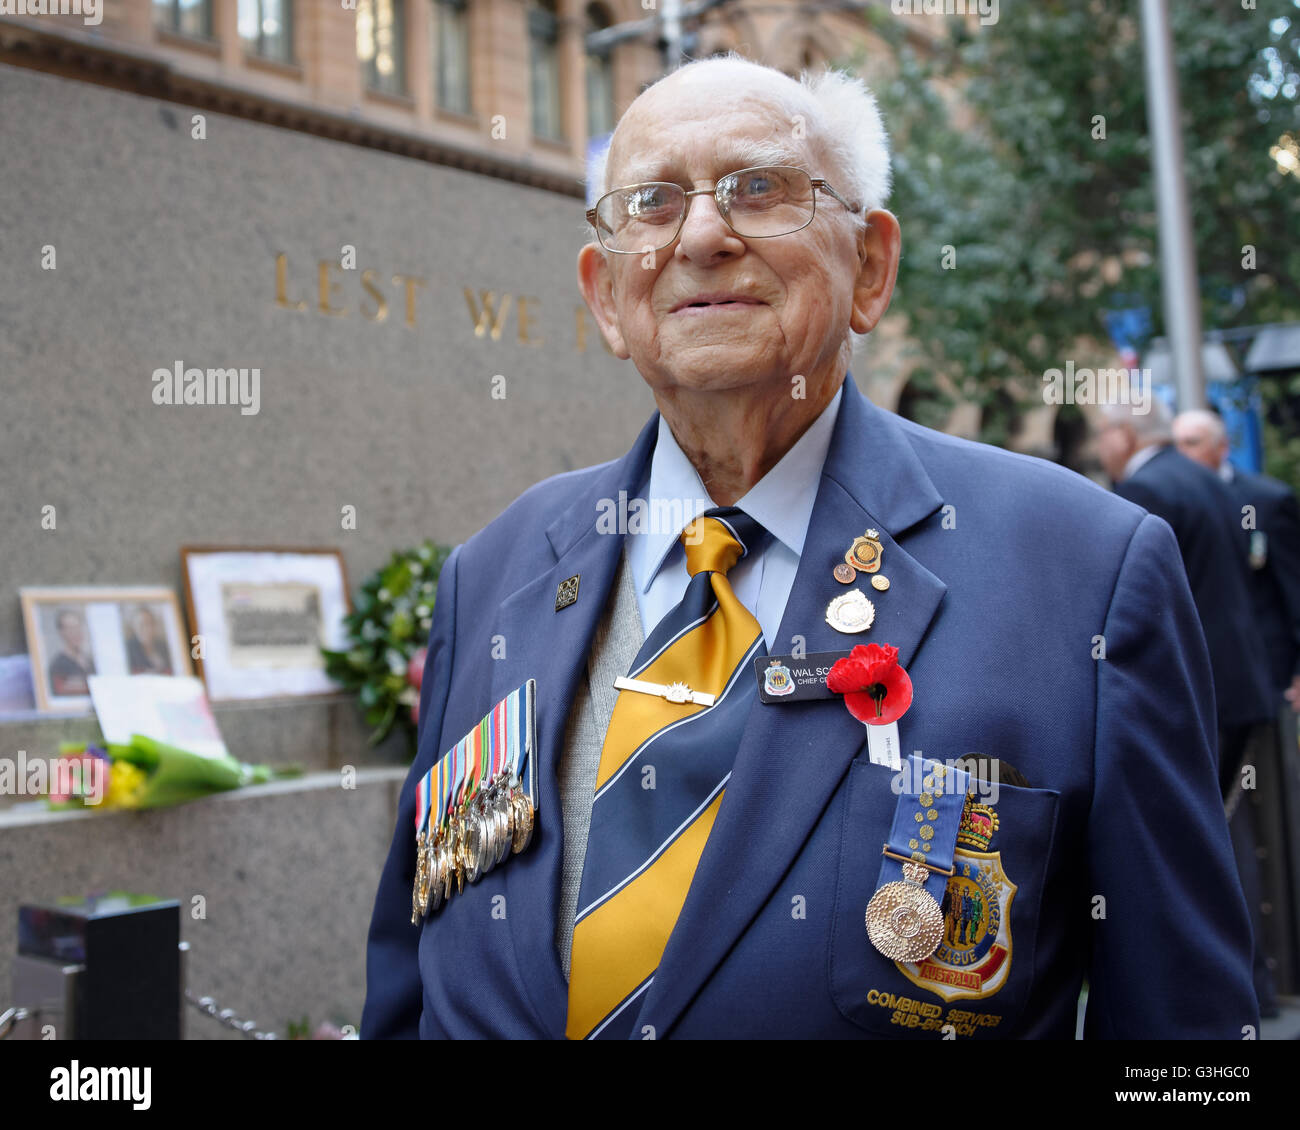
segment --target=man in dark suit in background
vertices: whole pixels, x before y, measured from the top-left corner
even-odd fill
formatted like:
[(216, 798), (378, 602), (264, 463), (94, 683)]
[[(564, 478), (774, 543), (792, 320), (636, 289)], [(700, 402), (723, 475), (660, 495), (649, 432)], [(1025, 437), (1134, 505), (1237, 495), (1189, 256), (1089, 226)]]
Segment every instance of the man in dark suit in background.
[(1219, 732), (1219, 776), (1242, 885), (1251, 908), (1252, 926), (1256, 938), (1253, 977), (1262, 1015), (1277, 1015), (1276, 995), (1265, 946), (1260, 868), (1254, 852), (1259, 838), (1249, 806), (1239, 806), (1249, 765), (1251, 797), (1258, 796), (1254, 776), (1272, 741), (1273, 710), (1266, 652), (1253, 620), (1243, 532), (1236, 519), (1236, 503), (1225, 485), (1214, 473), (1180, 454), (1174, 445), (1170, 413), (1157, 398), (1150, 398), (1145, 414), (1131, 405), (1113, 405), (1102, 410), (1106, 421), (1098, 437), (1098, 455), (1118, 494), (1166, 520), (1174, 531), (1210, 652)]
[(1289, 486), (1273, 478), (1240, 470), (1228, 461), (1228, 441), (1222, 418), (1209, 411), (1191, 411), (1180, 414), (1173, 422), (1173, 437), (1180, 452), (1220, 476), (1235, 498), (1237, 512), (1248, 522), (1251, 588), (1258, 627), (1267, 649), (1273, 687), (1289, 706), (1292, 717), (1300, 708), (1300, 508)]
[(1236, 506), (1224, 483), (1212, 472), (1181, 455), (1174, 446), (1170, 415), (1158, 398), (1150, 398), (1145, 413), (1137, 405), (1110, 405), (1103, 410), (1105, 423), (1098, 436), (1098, 455), (1118, 494), (1162, 518), (1173, 528), (1209, 649), (1214, 682), (1219, 732), (1219, 772), (1221, 789), (1227, 797), (1257, 726), (1270, 723), (1274, 714), (1266, 654), (1254, 623), (1241, 529), (1233, 520)]
[(1234, 497), (1234, 518), (1245, 530), (1256, 624), (1268, 654), (1280, 742), (1275, 747), (1281, 758), (1261, 760), (1259, 786), (1251, 797), (1259, 856), (1261, 897), (1270, 903), (1274, 911), (1261, 934), (1260, 943), (1278, 962), (1273, 971), (1281, 992), (1294, 992), (1297, 985), (1296, 954), (1300, 928), (1300, 902), (1295, 891), (1300, 871), (1300, 796), (1295, 795), (1297, 748), (1297, 713), (1300, 709), (1300, 508), (1290, 487), (1276, 479), (1239, 470), (1228, 459), (1229, 446), (1223, 419), (1213, 412), (1197, 410), (1180, 414), (1173, 422), (1174, 441), (1183, 454), (1219, 475)]

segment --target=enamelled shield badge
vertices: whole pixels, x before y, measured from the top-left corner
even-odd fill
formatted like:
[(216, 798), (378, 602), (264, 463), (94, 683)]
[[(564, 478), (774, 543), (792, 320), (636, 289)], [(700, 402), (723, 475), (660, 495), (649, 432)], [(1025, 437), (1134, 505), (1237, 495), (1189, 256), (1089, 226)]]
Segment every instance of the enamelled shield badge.
[(779, 658), (771, 659), (770, 665), (764, 670), (764, 689), (769, 695), (782, 697), (794, 693), (796, 688), (790, 669), (782, 664)]
[(1001, 989), (1009, 978), (1012, 956), (1010, 909), (1017, 888), (1003, 870), (1001, 853), (975, 849), (988, 849), (998, 825), (998, 815), (988, 806), (972, 802), (968, 796), (961, 823), (952, 876), (948, 880), (941, 906), (944, 918), (944, 934), (934, 955), (918, 963), (897, 962), (898, 969), (913, 983), (949, 1001), (990, 997)]

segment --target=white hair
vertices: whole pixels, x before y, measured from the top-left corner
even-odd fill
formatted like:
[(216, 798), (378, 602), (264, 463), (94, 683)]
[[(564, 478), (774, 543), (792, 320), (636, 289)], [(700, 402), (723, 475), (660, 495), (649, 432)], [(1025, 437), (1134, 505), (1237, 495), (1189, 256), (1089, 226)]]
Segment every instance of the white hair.
[(1210, 443), (1218, 445), (1226, 439), (1226, 428), (1222, 418), (1219, 414), (1203, 409), (1192, 409), (1179, 414), (1173, 421), (1175, 431), (1184, 425), (1206, 429)]
[(1172, 441), (1172, 413), (1160, 396), (1152, 394), (1147, 400), (1145, 409), (1133, 403), (1111, 402), (1100, 407), (1101, 414), (1109, 423), (1130, 425), (1139, 439), (1150, 441)]
[[(814, 73), (803, 71), (797, 81), (780, 71), (733, 52), (691, 61), (652, 84), (647, 91), (667, 79), (686, 73), (703, 77), (704, 72), (725, 71), (743, 77), (742, 71), (762, 70), (780, 80), (770, 82), (770, 93), (793, 123), (801, 119), (803, 132), (830, 167), (814, 171), (814, 175), (823, 175), (840, 194), (866, 211), (884, 207), (892, 185), (888, 137), (874, 96), (862, 79), (847, 72), (828, 67)], [(755, 164), (789, 163), (790, 146), (776, 139), (753, 146)], [(594, 196), (607, 191), (607, 149), (593, 160), (592, 182), (602, 187)]]

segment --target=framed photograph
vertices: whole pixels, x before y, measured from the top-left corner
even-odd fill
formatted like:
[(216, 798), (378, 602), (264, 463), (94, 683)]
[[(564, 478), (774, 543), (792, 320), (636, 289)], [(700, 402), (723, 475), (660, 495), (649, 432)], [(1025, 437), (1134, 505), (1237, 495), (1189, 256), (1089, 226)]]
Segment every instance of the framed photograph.
[(88, 680), (91, 675), (193, 675), (189, 648), (175, 592), (163, 587), (59, 587), (19, 589), (37, 707), (45, 712), (86, 712), (92, 707)]
[(187, 609), (192, 630), (201, 640), (195, 657), (211, 701), (325, 694), (338, 691), (340, 686), (326, 675), (320, 649), (346, 647), (343, 619), (351, 611), (342, 553), (333, 549), (183, 547), (181, 551)]

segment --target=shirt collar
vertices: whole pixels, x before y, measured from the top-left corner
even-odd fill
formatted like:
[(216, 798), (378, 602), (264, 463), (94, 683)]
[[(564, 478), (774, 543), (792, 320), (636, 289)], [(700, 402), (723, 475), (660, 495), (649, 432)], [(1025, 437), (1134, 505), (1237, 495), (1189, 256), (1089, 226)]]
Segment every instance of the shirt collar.
[[(843, 383), (831, 401), (776, 465), (735, 504), (797, 555), (801, 554), (843, 395)], [(650, 502), (683, 500), (687, 521), (703, 510), (715, 506), (693, 465), (683, 452), (661, 414), (646, 494)], [(654, 524), (642, 536), (648, 538), (646, 558), (652, 563), (643, 585), (647, 591), (677, 542), (681, 531)]]
[(1133, 454), (1127, 462), (1121, 475), (1121, 481), (1129, 479), (1152, 458), (1164, 449), (1168, 445), (1157, 442), (1142, 448)]
[(1220, 478), (1225, 482), (1231, 483), (1235, 480), (1236, 469), (1229, 461), (1225, 460), (1220, 464), (1218, 472)]

